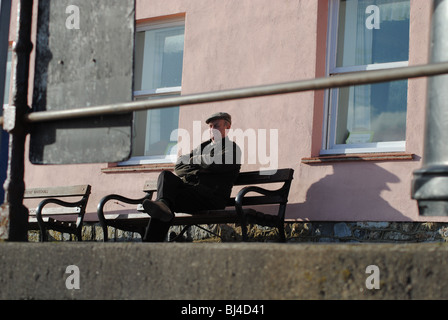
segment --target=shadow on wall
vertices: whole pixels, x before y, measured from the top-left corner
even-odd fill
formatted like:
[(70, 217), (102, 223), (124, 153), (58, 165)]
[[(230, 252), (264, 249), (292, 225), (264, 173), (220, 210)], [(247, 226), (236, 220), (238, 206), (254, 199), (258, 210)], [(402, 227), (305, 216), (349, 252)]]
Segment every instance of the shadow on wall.
[[(306, 193), (306, 199), (304, 203), (294, 204), (288, 205), (288, 212), (290, 213), (287, 217), (303, 219), (313, 221), (412, 221), (409, 217), (405, 216), (393, 207), (382, 197), (382, 193), (391, 192), (389, 185), (400, 183), (400, 179), (392, 173), (373, 163), (355, 163), (344, 163), (332, 164), (333, 172), (310, 186)], [(401, 192), (409, 193), (409, 189), (401, 189)], [(297, 178), (296, 183), (300, 183)]]

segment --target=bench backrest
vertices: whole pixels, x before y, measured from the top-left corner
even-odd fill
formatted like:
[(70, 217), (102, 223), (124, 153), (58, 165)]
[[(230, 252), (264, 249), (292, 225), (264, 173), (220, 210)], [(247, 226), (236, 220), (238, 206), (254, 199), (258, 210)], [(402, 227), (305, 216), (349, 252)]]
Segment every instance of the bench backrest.
[(237, 179), (234, 185), (250, 185), (259, 184), (274, 183), (291, 181), (293, 177), (294, 171), (293, 169), (279, 169), (274, 172), (268, 171), (262, 171), (242, 172), (239, 174)]
[(41, 188), (32, 188), (26, 189), (24, 195), (24, 199), (52, 198), (69, 197), (84, 196), (90, 194), (91, 186), (89, 185), (78, 185), (76, 186), (49, 187)]
[[(30, 188), (26, 189), (24, 195), (24, 199), (45, 199), (56, 198), (78, 197), (82, 197), (79, 206), (73, 207), (66, 207), (60, 206), (56, 208), (45, 208), (42, 214), (47, 215), (55, 215), (78, 214), (82, 213), (82, 210), (85, 210), (86, 201), (87, 202), (91, 192), (91, 185), (76, 185), (74, 186), (48, 187), (36, 188)], [(29, 208), (29, 212), (30, 216), (36, 215), (37, 208)]]
[[(264, 184), (282, 183), (281, 187), (271, 191), (264, 195), (257, 193), (251, 194), (250, 192), (244, 196), (243, 205), (256, 205), (279, 204), (287, 204), (289, 192), (293, 175), (295, 170), (288, 168), (286, 169), (279, 169), (274, 172), (268, 171), (260, 171), (244, 172), (240, 173), (234, 185), (237, 186), (258, 186), (263, 187)], [(236, 198), (231, 197), (228, 202), (228, 206), (234, 206)]]
[[(294, 172), (293, 169), (288, 168), (286, 169), (279, 169), (275, 171), (263, 171), (241, 172), (234, 184), (236, 186), (251, 186), (276, 183), (283, 183), (283, 185), (278, 189), (267, 195), (262, 196), (260, 195), (253, 196), (249, 195), (244, 197), (244, 205), (253, 205), (276, 204), (287, 203), (289, 191)], [(153, 192), (157, 190), (157, 181), (149, 180), (145, 182), (143, 192)], [(228, 202), (227, 206), (235, 206), (235, 198), (231, 197)]]

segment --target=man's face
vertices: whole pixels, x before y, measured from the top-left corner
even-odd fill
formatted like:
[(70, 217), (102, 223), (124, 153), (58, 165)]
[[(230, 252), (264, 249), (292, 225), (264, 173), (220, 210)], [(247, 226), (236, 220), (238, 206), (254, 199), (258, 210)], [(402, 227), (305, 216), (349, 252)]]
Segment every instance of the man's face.
[(230, 129), (230, 124), (226, 121), (222, 119), (218, 119), (213, 121), (209, 123), (209, 128), (210, 136), (212, 140), (213, 141), (217, 140), (218, 141), (223, 138), (227, 136), (227, 130)]

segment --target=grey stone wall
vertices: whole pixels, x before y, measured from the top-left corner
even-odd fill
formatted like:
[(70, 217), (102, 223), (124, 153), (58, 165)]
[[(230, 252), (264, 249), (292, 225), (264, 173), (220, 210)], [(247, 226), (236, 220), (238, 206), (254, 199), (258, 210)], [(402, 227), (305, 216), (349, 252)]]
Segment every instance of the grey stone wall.
[[(448, 242), (448, 223), (391, 222), (297, 222), (285, 224), (286, 235), (288, 243), (318, 242), (323, 243), (408, 243), (431, 242)], [(241, 242), (241, 227), (234, 225), (208, 225), (201, 228), (193, 227), (188, 230), (175, 241), (182, 242)], [(274, 242), (278, 240), (278, 233), (276, 229), (254, 225), (250, 225), (249, 230), (250, 241), (257, 242)], [(109, 228), (109, 237), (111, 242), (141, 242), (140, 234)], [(103, 241), (103, 235), (101, 227), (97, 224), (84, 226), (83, 241)], [(57, 232), (49, 231), (49, 241), (74, 241), (74, 237)], [(183, 229), (176, 225), (169, 231), (169, 239), (173, 239)], [(29, 241), (34, 242), (39, 241), (39, 231), (29, 231)], [(207, 232), (203, 229), (209, 229), (212, 233)]]
[[(179, 308), (173, 308), (156, 301), (163, 300), (235, 300), (231, 304), (237, 305), (246, 300), (252, 300), (257, 304), (270, 300), (355, 300), (359, 299), (396, 300), (423, 300), (448, 299), (448, 276), (445, 262), (448, 258), (448, 245), (439, 243), (397, 244), (355, 244), (351, 243), (319, 244), (304, 243), (299, 245), (268, 243), (227, 243), (193, 244), (173, 243), (151, 244), (86, 242), (73, 244), (67, 242), (57, 243), (30, 244), (5, 242), (0, 245), (0, 299), (22, 300), (150, 300), (155, 303), (148, 306), (154, 310), (160, 309), (169, 318), (182, 318)], [(267, 309), (269, 319), (288, 317), (299, 305), (286, 304), (291, 307), (287, 314), (278, 316), (285, 306), (277, 307), (271, 304)], [(403, 308), (396, 308), (395, 313), (403, 316)], [(77, 268), (77, 272), (68, 270), (69, 266)], [(369, 271), (368, 267), (376, 267), (376, 272)], [(334, 315), (334, 308), (327, 308), (333, 313), (328, 316)], [(78, 280), (76, 289), (71, 285)]]
[(289, 225), (290, 229), (290, 242), (352, 242), (356, 243), (367, 242), (375, 243), (434, 242), (446, 242), (448, 239), (448, 223), (430, 223), (408, 222), (315, 222), (313, 223), (297, 223)]

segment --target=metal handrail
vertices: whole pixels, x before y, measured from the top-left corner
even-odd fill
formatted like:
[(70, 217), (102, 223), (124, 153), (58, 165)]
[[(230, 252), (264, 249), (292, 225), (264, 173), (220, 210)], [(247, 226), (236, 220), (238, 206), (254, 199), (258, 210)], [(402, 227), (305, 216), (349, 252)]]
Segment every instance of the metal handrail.
[[(250, 87), (187, 95), (182, 96), (124, 103), (56, 111), (51, 111), (33, 112), (25, 115), (23, 120), (27, 123), (32, 123), (98, 116), (103, 115), (118, 114), (158, 108), (206, 103), (239, 99), (251, 98), (272, 95), (294, 93), (314, 90), (318, 90), (391, 81), (448, 74), (448, 62), (443, 62), (414, 66), (402, 67), (390, 69), (355, 72), (342, 75), (283, 83)], [(3, 125), (3, 117), (0, 117), (0, 125)]]

